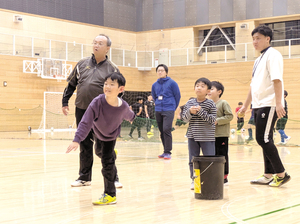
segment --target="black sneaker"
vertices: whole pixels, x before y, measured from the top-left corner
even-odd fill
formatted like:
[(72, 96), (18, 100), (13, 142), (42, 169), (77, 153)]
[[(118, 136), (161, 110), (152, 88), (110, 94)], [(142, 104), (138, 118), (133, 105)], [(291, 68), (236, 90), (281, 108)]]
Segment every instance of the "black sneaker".
[(274, 187), (280, 187), (281, 185), (286, 183), (291, 180), (290, 174), (289, 176), (286, 172), (285, 175), (285, 176), (281, 178), (279, 176), (275, 175), (274, 174), (274, 178), (273, 181), (269, 183), (269, 186)]
[(228, 184), (228, 178), (225, 178), (224, 181), (224, 185), (227, 184)]

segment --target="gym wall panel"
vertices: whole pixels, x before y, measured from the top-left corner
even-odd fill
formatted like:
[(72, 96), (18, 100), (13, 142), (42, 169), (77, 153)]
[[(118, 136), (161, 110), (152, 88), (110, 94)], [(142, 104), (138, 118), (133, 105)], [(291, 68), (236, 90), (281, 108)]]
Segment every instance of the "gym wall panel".
[(120, 8), (119, 1), (117, 0), (112, 0), (110, 1), (105, 1), (104, 5), (105, 9), (104, 14), (104, 22), (105, 26), (111, 27), (114, 28), (118, 28), (119, 26), (119, 6)]
[(174, 2), (174, 9), (173, 13), (174, 19), (174, 23), (173, 27), (184, 27), (185, 25), (185, 20), (186, 14), (185, 9), (185, 0), (179, 0)]
[(220, 18), (221, 10), (220, 6), (221, 6), (220, 4), (220, 0), (210, 0), (209, 3), (209, 23), (216, 23), (220, 22)]
[(197, 4), (197, 0), (186, 0), (185, 5), (185, 25), (187, 26), (191, 26), (197, 24), (196, 19), (199, 12), (197, 11), (197, 7), (195, 7)]
[(163, 29), (164, 27), (164, 10), (163, 5), (164, 7), (163, 0), (153, 0), (153, 29)]
[(260, 0), (246, 0), (246, 19), (249, 19), (260, 18)]
[(209, 0), (197, 0), (196, 4), (197, 2), (196, 9), (197, 7), (196, 16), (196, 22), (195, 26), (197, 24), (201, 25), (202, 24), (206, 24), (210, 23), (209, 16), (209, 6), (210, 8)]
[(136, 8), (136, 29), (134, 30), (139, 31), (143, 31), (143, 1), (141, 0), (136, 0), (137, 3)]
[(229, 0), (223, 1), (221, 0), (220, 11), (220, 22), (225, 22), (232, 21), (233, 19), (233, 0)]
[(263, 18), (268, 17), (272, 17), (273, 15), (273, 1), (269, 1), (261, 0), (260, 3), (260, 17)]
[(148, 30), (152, 30), (153, 28), (153, 0), (149, 0), (147, 1), (143, 1), (143, 26), (142, 30), (144, 31)]
[[(266, 17), (275, 16), (279, 16), (286, 15), (287, 13), (287, 0), (273, 0), (273, 11), (271, 15), (266, 16)], [(300, 5), (300, 2), (299, 3)]]
[(163, 2), (163, 27), (167, 27), (172, 28), (174, 27), (174, 2), (170, 0), (168, 0)]
[(236, 21), (241, 20), (245, 20), (246, 18), (246, 0), (233, 0), (233, 20)]
[(300, 1), (298, 0), (287, 0), (287, 14), (290, 15), (295, 14), (299, 14), (300, 12)]

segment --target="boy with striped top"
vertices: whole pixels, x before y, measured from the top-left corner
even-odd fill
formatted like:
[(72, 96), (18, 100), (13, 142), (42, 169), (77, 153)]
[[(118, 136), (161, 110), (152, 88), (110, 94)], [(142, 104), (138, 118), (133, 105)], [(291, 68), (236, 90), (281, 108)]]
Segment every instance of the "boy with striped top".
[(189, 154), (189, 160), (190, 176), (192, 180), (191, 189), (192, 190), (194, 189), (193, 174), (193, 167), (192, 158), (200, 155), (200, 147), (204, 156), (215, 155), (215, 133), (216, 109), (215, 103), (211, 100), (206, 98), (211, 88), (211, 82), (206, 78), (200, 78), (195, 82), (194, 89), (196, 94), (196, 98), (189, 100), (185, 105), (183, 109), (182, 118), (184, 122), (189, 122), (189, 125), (187, 133)]

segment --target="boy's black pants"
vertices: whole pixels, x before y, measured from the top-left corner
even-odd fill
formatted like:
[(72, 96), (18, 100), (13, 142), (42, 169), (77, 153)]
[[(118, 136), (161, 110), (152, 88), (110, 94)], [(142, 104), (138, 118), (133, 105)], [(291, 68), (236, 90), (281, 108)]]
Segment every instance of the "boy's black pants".
[(224, 174), (227, 175), (229, 174), (228, 152), (228, 137), (216, 137), (215, 140), (215, 147), (216, 155), (225, 156), (225, 160), (226, 160), (224, 167)]
[(98, 157), (101, 158), (102, 166), (102, 173), (104, 180), (104, 193), (105, 193), (113, 197), (116, 196), (116, 189), (114, 183), (116, 181), (116, 177), (117, 171), (115, 164), (115, 158), (116, 158), (114, 149), (116, 141), (117, 140), (109, 141), (102, 141), (96, 138), (95, 139), (95, 152)]

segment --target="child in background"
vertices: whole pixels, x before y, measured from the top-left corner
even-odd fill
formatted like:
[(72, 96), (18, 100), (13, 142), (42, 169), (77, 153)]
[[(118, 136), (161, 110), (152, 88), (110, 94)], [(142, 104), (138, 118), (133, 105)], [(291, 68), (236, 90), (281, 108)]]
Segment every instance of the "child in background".
[(281, 137), (281, 141), (278, 143), (277, 144), (281, 145), (285, 145), (290, 139), (291, 137), (286, 135), (284, 131), (286, 123), (287, 123), (288, 117), (288, 107), (286, 99), (287, 95), (288, 97), (288, 93), (285, 89), (284, 91), (284, 100), (285, 106), (284, 108), (286, 112), (285, 116), (284, 116), (280, 119), (277, 120), (276, 129), (280, 133)]
[(240, 133), (242, 128), (243, 128), (244, 122), (244, 117), (243, 115), (245, 114), (239, 114), (239, 112), (240, 108), (244, 105), (242, 104), (244, 103), (240, 102), (239, 101), (238, 106), (235, 111), (237, 119), (237, 133)]
[(143, 98), (139, 96), (138, 96), (136, 100), (136, 103), (129, 107), (135, 113), (136, 117), (137, 118), (133, 121), (130, 132), (128, 136), (131, 138), (133, 138), (132, 134), (135, 129), (136, 128), (137, 128), (138, 136), (138, 140), (144, 140), (144, 139), (141, 135), (141, 127), (144, 125), (145, 119), (142, 118), (143, 106)]
[(206, 78), (200, 78), (195, 82), (194, 89), (196, 94), (196, 98), (191, 99), (185, 104), (182, 115), (183, 122), (189, 122), (189, 125), (187, 133), (188, 142), (189, 158), (189, 162), (190, 176), (192, 180), (191, 189), (192, 191), (194, 188), (194, 174), (193, 167), (192, 158), (200, 155), (200, 147), (204, 156), (215, 155), (215, 130), (216, 112), (216, 108), (215, 103), (211, 100), (206, 98), (206, 96), (209, 92), (211, 88), (211, 82)]
[(254, 140), (253, 135), (252, 125), (255, 125), (254, 120), (254, 110), (252, 108), (252, 104), (250, 107), (251, 116), (248, 122), (248, 127), (247, 125), (248, 131), (249, 136), (248, 139), (245, 140), (246, 143), (248, 143), (253, 140)]
[(224, 184), (228, 183), (229, 166), (228, 147), (228, 140), (230, 133), (230, 122), (233, 118), (233, 114), (230, 106), (227, 101), (220, 99), (222, 95), (224, 92), (224, 87), (221, 83), (217, 81), (213, 81), (210, 93), (207, 95), (215, 102), (217, 109), (217, 117), (215, 123), (216, 126), (215, 131), (215, 145), (216, 155), (226, 156), (225, 157), (225, 161), (226, 159), (224, 170)]
[(121, 125), (124, 119), (131, 122), (134, 120), (135, 116), (134, 112), (130, 110), (129, 105), (117, 96), (124, 91), (126, 81), (122, 74), (117, 72), (115, 72), (106, 77), (103, 88), (104, 94), (101, 94), (92, 101), (86, 111), (76, 131), (74, 140), (68, 147), (66, 153), (68, 153), (78, 148), (81, 141), (85, 139), (92, 127), (94, 132), (95, 154), (101, 158), (102, 166), (102, 172), (104, 179), (104, 193), (101, 198), (93, 203), (95, 205), (103, 205), (114, 204), (117, 202), (116, 197), (116, 189), (114, 183), (116, 178), (115, 154), (114, 149), (117, 137), (120, 133)]

